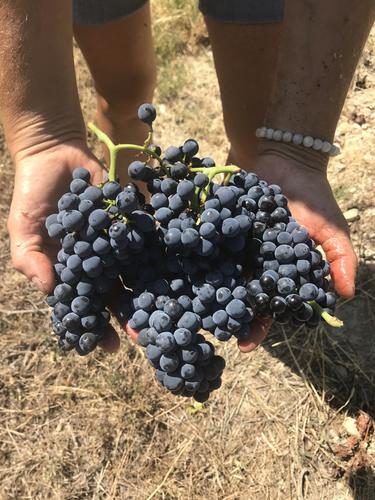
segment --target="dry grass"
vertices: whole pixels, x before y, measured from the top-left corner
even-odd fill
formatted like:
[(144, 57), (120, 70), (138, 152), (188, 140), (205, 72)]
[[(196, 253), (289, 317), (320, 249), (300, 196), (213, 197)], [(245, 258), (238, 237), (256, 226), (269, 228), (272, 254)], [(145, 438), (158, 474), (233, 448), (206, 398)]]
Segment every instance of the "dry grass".
[(160, 103), (175, 99), (179, 94), (181, 89), (187, 86), (194, 80), (189, 68), (185, 64), (184, 55), (197, 51), (197, 45), (208, 42), (203, 18), (199, 14), (196, 0), (165, 0), (162, 2), (152, 1), (152, 9), (155, 20), (153, 27), (155, 49), (158, 67), (158, 98)]
[[(98, 352), (88, 359), (59, 355), (49, 334), (48, 316), (41, 296), (19, 275), (11, 269), (5, 223), (12, 189), (12, 169), (1, 138), (0, 191), (1, 228), (0, 339), (0, 498), (9, 499), (193, 499), (247, 500), (282, 499), (346, 499), (369, 500), (375, 497), (374, 463), (375, 449), (369, 425), (359, 436), (347, 425), (363, 413), (375, 418), (373, 336), (375, 332), (375, 238), (373, 226), (374, 204), (370, 187), (375, 178), (375, 158), (372, 152), (375, 136), (374, 54), (375, 38), (373, 33), (359, 69), (358, 82), (367, 73), (366, 88), (350, 92), (337, 136), (344, 147), (344, 155), (329, 167), (332, 183), (338, 194), (348, 193), (338, 199), (344, 210), (355, 206), (360, 209), (361, 219), (352, 224), (353, 238), (361, 260), (356, 298), (340, 304), (339, 312), (346, 326), (338, 332), (324, 326), (315, 331), (274, 329), (261, 348), (249, 356), (241, 355), (233, 344), (218, 347), (228, 361), (223, 386), (202, 411), (194, 412), (187, 402), (165, 394), (151, 380), (151, 372), (141, 351), (124, 339), (121, 351), (114, 356)], [(187, 89), (177, 88), (177, 97), (160, 107), (158, 138), (162, 144), (177, 143), (190, 134), (200, 138), (203, 152), (224, 161), (227, 148), (223, 129), (217, 86), (209, 50), (202, 48), (191, 56), (192, 47), (186, 46), (181, 57), (191, 73), (194, 84)], [(76, 53), (82, 102), (86, 116), (92, 112), (93, 94), (89, 76), (80, 56)], [(360, 126), (353, 122), (352, 111), (364, 114), (367, 124)], [(205, 116), (204, 124), (198, 116)]]

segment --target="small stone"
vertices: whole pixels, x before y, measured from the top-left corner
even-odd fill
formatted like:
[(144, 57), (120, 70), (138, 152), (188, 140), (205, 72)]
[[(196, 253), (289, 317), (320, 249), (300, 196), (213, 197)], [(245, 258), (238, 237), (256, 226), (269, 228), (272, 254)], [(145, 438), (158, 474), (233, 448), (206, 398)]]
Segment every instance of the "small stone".
[(359, 219), (360, 217), (359, 211), (357, 208), (353, 208), (348, 210), (344, 213), (344, 216), (347, 222), (353, 222)]
[(374, 156), (371, 152), (367, 152), (363, 157), (363, 160), (369, 163), (370, 163), (374, 162), (375, 158), (375, 154)]
[(357, 428), (356, 419), (355, 419), (351, 417), (346, 417), (342, 425), (348, 435), (359, 437), (361, 435), (360, 434)]

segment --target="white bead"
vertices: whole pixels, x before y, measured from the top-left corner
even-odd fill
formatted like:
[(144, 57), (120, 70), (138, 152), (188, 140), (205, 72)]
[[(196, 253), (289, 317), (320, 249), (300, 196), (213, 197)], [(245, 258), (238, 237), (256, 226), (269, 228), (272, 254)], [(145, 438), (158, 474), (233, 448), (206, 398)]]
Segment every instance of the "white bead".
[(283, 137), (282, 138), (283, 142), (288, 143), (290, 143), (292, 140), (293, 136), (292, 132), (288, 131), (287, 131), (283, 133)]
[(264, 138), (266, 135), (266, 131), (267, 131), (266, 127), (260, 127), (262, 128), (258, 129), (259, 130), (259, 134), (258, 137), (260, 138)]
[(311, 148), (314, 142), (314, 139), (310, 136), (305, 136), (303, 140), (303, 144), (304, 146), (309, 148), (310, 146)]
[(319, 151), (321, 150), (323, 145), (323, 141), (322, 140), (317, 138), (316, 140), (315, 138), (312, 146), (312, 148), (315, 150)]
[(331, 149), (332, 144), (327, 141), (324, 141), (322, 145), (321, 151), (324, 153), (329, 153)]
[(280, 130), (275, 130), (273, 134), (273, 140), (277, 141), (281, 141), (283, 134), (284, 133)]
[(273, 135), (274, 129), (270, 128), (268, 128), (266, 132), (266, 136), (265, 136), (266, 138), (271, 140), (273, 137)]
[(297, 133), (293, 135), (292, 142), (296, 145), (301, 145), (303, 142), (303, 135)]
[(341, 152), (339, 147), (335, 145), (332, 145), (331, 149), (329, 153), (330, 156), (336, 156), (340, 154), (340, 152)]
[(329, 141), (324, 141), (318, 138), (315, 139), (310, 136), (304, 136), (299, 133), (293, 133), (290, 131), (283, 131), (279, 129), (261, 127), (256, 129), (255, 135), (259, 138), (265, 138), (269, 140), (273, 140), (278, 142), (282, 141), (286, 143), (292, 142), (295, 145), (301, 145), (327, 154), (330, 156), (336, 156), (341, 152), (339, 147), (328, 142)]

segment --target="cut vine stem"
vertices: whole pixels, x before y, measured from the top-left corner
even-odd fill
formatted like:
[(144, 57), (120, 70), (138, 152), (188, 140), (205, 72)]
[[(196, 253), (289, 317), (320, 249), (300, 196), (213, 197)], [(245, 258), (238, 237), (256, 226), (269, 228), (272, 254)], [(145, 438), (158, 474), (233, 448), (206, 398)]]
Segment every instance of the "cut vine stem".
[[(116, 181), (117, 177), (117, 155), (120, 150), (131, 150), (138, 151), (156, 159), (161, 165), (162, 160), (161, 157), (152, 150), (147, 147), (147, 145), (126, 144), (114, 144), (110, 138), (101, 129), (97, 127), (93, 122), (88, 123), (88, 128), (93, 131), (99, 140), (105, 144), (109, 151), (110, 157), (110, 163), (109, 167), (108, 176), (109, 181)], [(147, 139), (146, 138), (145, 144), (147, 144), (147, 142), (152, 136), (149, 135)]]
[(343, 321), (336, 317), (331, 315), (326, 311), (318, 304), (314, 301), (309, 301), (308, 303), (313, 307), (327, 324), (333, 327), (338, 328), (343, 326)]

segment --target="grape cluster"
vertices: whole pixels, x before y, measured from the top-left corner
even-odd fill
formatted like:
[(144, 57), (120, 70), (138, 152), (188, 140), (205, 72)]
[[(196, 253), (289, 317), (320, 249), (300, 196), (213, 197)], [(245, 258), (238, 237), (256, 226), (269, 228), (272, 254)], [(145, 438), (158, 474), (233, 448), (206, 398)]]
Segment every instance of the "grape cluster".
[(204, 336), (198, 333), (201, 326), (200, 317), (192, 311), (192, 301), (187, 295), (180, 295), (177, 300), (164, 295), (155, 296), (152, 292), (144, 292), (133, 300), (135, 312), (129, 322), (129, 326), (139, 331), (138, 343), (146, 348), (146, 355), (150, 363), (156, 370), (156, 376), (161, 385), (173, 393), (185, 396), (193, 396), (198, 401), (202, 402), (208, 399), (210, 393), (221, 386), (221, 377), (225, 364), (224, 358), (216, 355), (214, 347)]
[[(329, 264), (324, 260), (321, 253), (316, 247), (314, 241), (310, 238), (306, 229), (299, 224), (289, 215), (285, 214), (283, 219), (261, 231), (252, 240), (253, 273), (254, 277), (247, 286), (249, 300), (258, 316), (271, 318), (275, 321), (282, 324), (291, 323), (296, 326), (304, 324), (309, 327), (316, 327), (322, 319), (318, 307), (313, 308), (313, 304), (317, 305), (330, 314), (334, 313), (336, 298), (335, 294), (329, 291), (330, 283), (327, 278), (330, 272)], [(275, 195), (268, 195), (269, 200), (281, 208), (287, 209), (287, 202), (285, 197), (279, 193)]]
[(57, 255), (58, 262), (54, 265), (56, 284), (52, 295), (47, 297), (47, 302), (53, 309), (51, 318), (54, 332), (59, 338), (59, 345), (64, 350), (75, 349), (81, 355), (85, 355), (92, 351), (105, 334), (110, 318), (106, 305), (105, 295), (114, 288), (121, 272), (121, 268), (130, 256), (142, 250), (148, 232), (155, 231), (154, 219), (147, 213), (140, 210), (141, 196), (136, 186), (130, 183), (122, 189), (118, 182), (108, 182), (99, 187), (90, 185), (90, 172), (80, 166), (73, 171), (69, 192), (64, 194), (58, 201), (58, 213), (47, 216), (46, 225), (49, 236), (60, 241), (61, 247)]
[(145, 161), (137, 159), (129, 164), (128, 173), (133, 180), (143, 182), (150, 194), (149, 203), (134, 182), (122, 187), (110, 169), (108, 181), (99, 186), (90, 186), (90, 173), (82, 167), (74, 170), (69, 192), (63, 195), (58, 203), (58, 213), (47, 217), (46, 226), (50, 237), (59, 239), (61, 246), (55, 267), (57, 283), (53, 294), (46, 299), (53, 308), (52, 317), (53, 329), (63, 350), (75, 349), (82, 355), (92, 351), (105, 333), (109, 319), (107, 293), (119, 285), (129, 293), (126, 311), (129, 326), (139, 332), (138, 343), (143, 346), (159, 383), (174, 394), (193, 397), (198, 401), (206, 401), (212, 391), (220, 387), (225, 361), (215, 353), (214, 347), (200, 332), (210, 332), (217, 340), (228, 341), (232, 336), (243, 340), (248, 334), (255, 318), (271, 318), (278, 323), (304, 324), (314, 328), (324, 315), (333, 314), (336, 298), (329, 290), (329, 267), (306, 230), (291, 217), (287, 200), (279, 186), (262, 181), (254, 174), (233, 166), (218, 167), (210, 157), (198, 157), (199, 145), (194, 139), (188, 139), (180, 146), (170, 146), (163, 153), (160, 147), (152, 142), (152, 125), (157, 113), (151, 104), (143, 104), (138, 111), (139, 118), (150, 127), (151, 132), (143, 147), (136, 146), (146, 157)]

